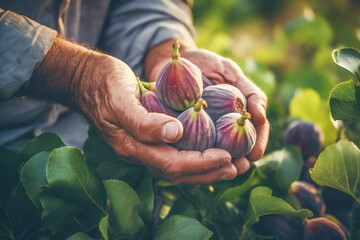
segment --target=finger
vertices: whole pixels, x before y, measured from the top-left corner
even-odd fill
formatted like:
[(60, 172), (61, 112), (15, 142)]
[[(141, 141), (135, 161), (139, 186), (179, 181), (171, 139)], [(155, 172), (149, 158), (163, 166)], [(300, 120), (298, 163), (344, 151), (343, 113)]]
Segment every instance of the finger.
[(237, 159), (233, 159), (232, 162), (236, 168), (237, 170), (237, 174), (239, 175), (243, 174), (249, 170), (250, 166), (250, 162), (245, 157), (241, 157)]
[(257, 139), (255, 144), (253, 148), (250, 153), (246, 156), (250, 161), (255, 161), (261, 159), (265, 151), (266, 147), (268, 143), (269, 134), (270, 130), (270, 125), (267, 119), (264, 125), (256, 126), (255, 127), (257, 134)]
[(210, 184), (219, 181), (227, 180), (231, 180), (235, 178), (237, 175), (237, 171), (236, 167), (232, 164), (230, 164), (220, 169), (202, 174), (189, 176), (183, 176), (173, 181), (171, 181), (171, 183), (176, 184)]
[(122, 90), (121, 94), (113, 93), (114, 96), (119, 95), (117, 99), (113, 100), (115, 107), (113, 111), (114, 116), (109, 119), (115, 119), (119, 122), (111, 122), (114, 124), (120, 124), (128, 133), (140, 142), (156, 144), (161, 143), (170, 143), (178, 141), (181, 137), (183, 132), (183, 126), (177, 119), (165, 114), (155, 113), (149, 113), (141, 104), (138, 98), (139, 96), (139, 89), (134, 76), (125, 83), (128, 86)]
[(135, 140), (122, 129), (117, 131), (115, 135), (109, 142), (111, 146), (121, 158), (127, 161), (144, 166), (151, 170), (153, 172), (169, 181), (174, 180), (182, 176), (201, 174), (225, 167), (231, 164), (231, 156), (227, 151), (219, 149), (208, 149), (203, 152), (195, 151), (179, 151), (173, 147), (167, 144), (155, 145), (144, 144)]

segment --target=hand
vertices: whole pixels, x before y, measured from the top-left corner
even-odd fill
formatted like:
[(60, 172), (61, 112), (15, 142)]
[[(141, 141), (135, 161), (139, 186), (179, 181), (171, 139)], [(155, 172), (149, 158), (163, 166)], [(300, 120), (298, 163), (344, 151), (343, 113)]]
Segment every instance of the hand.
[[(258, 87), (245, 76), (239, 66), (235, 62), (230, 59), (226, 58), (207, 50), (188, 47), (189, 44), (181, 44), (185, 41), (180, 40), (181, 45), (180, 50), (180, 56), (189, 60), (199, 67), (203, 74), (216, 84), (225, 83), (238, 87), (247, 99), (248, 109), (252, 116), (252, 121), (257, 132), (257, 140), (253, 149), (247, 156), (238, 159), (234, 159), (233, 162), (237, 169), (239, 174), (244, 173), (244, 165), (247, 160), (255, 161), (259, 159), (263, 156), (268, 141), (270, 126), (266, 118), (267, 97)], [(147, 68), (147, 72), (150, 81), (155, 81), (159, 71), (160, 71), (162, 66), (170, 59), (171, 47), (173, 40), (170, 40), (158, 46), (149, 52), (149, 54), (158, 54), (156, 61), (148, 61), (148, 66), (152, 62), (157, 64)], [(163, 58), (168, 60), (160, 60)]]
[(216, 149), (210, 149), (203, 152), (193, 151), (179, 151), (165, 143), (169, 143), (177, 141), (181, 138), (183, 130), (181, 123), (176, 119), (164, 114), (148, 113), (139, 102), (139, 88), (134, 74), (126, 64), (119, 60), (110, 56), (89, 50), (85, 48), (58, 38), (54, 43), (43, 61), (34, 73), (29, 86), (29, 96), (57, 101), (72, 107), (83, 113), (97, 132), (115, 151), (122, 160), (142, 165), (161, 177), (173, 183), (189, 183), (193, 184), (214, 182), (234, 178), (238, 172), (231, 163), (231, 157), (227, 151)]

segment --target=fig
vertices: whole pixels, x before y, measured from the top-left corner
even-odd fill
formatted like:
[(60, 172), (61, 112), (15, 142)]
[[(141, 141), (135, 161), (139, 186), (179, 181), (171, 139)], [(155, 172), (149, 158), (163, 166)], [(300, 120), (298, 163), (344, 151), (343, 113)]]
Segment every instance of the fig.
[(216, 137), (215, 126), (208, 114), (202, 109), (204, 105), (206, 108), (206, 103), (203, 99), (199, 99), (199, 100), (194, 106), (180, 114), (177, 119), (182, 123), (183, 127), (183, 135), (181, 139), (177, 142), (172, 145), (179, 150), (192, 150), (203, 151), (208, 148), (212, 148), (214, 146)]
[(307, 221), (306, 220), (304, 234), (305, 240), (320, 240), (318, 239), (325, 240), (347, 240), (347, 238), (343, 230), (334, 222), (328, 219), (323, 217), (318, 217), (320, 218), (314, 218)]
[(203, 87), (203, 88), (207, 88), (206, 87), (214, 85), (206, 76), (202, 75)]
[(324, 217), (334, 222), (342, 229), (345, 234), (347, 239), (349, 240), (351, 239), (351, 235), (350, 232), (345, 225), (340, 222), (337, 218), (332, 215), (328, 214), (325, 214)]
[(244, 111), (243, 114), (237, 113), (229, 113), (221, 117), (217, 120), (215, 124), (216, 132), (217, 137), (215, 145), (216, 148), (220, 148), (226, 150), (230, 153), (233, 158), (237, 158), (241, 156), (244, 156), (250, 152), (255, 144), (256, 140), (256, 132), (254, 127), (249, 120), (251, 117), (250, 113)]
[(162, 113), (166, 114), (170, 116), (177, 117), (178, 113), (165, 105), (165, 104), (161, 102), (161, 101), (155, 92), (147, 90), (143, 85), (139, 78), (137, 78), (139, 87), (140, 87), (141, 96), (140, 97), (140, 101), (144, 108), (145, 108), (150, 112)]
[(208, 104), (208, 106), (205, 110), (209, 115), (215, 123), (221, 116), (222, 116), (228, 113), (236, 112), (240, 112), (240, 113), (246, 109), (246, 99), (239, 89), (234, 86), (227, 84), (220, 84), (216, 85), (210, 86), (204, 89), (202, 97)]
[(313, 213), (315, 218), (318, 217), (324, 216), (326, 207), (325, 206), (324, 202), (321, 195), (316, 187), (309, 183), (301, 181), (294, 181), (291, 185), (289, 191), (289, 195), (293, 195), (298, 199), (300, 203), (302, 208), (308, 209), (312, 211)]
[(304, 160), (311, 156), (317, 156), (321, 149), (324, 141), (324, 136), (323, 132), (319, 126), (311, 122), (307, 121), (297, 120), (290, 124), (286, 130), (284, 138), (284, 143), (293, 145), (297, 147), (301, 150)]
[(253, 225), (252, 228), (256, 233), (265, 236), (276, 236), (280, 240), (304, 240), (304, 230), (301, 218), (287, 215), (270, 214), (266, 215), (260, 217), (258, 222)]
[(156, 85), (157, 93), (162, 101), (169, 107), (178, 111), (183, 111), (193, 106), (200, 98), (203, 92), (203, 83), (201, 78), (202, 74), (199, 68), (188, 60), (180, 57), (179, 53), (179, 49), (180, 45), (178, 40), (175, 40), (173, 46), (173, 53), (172, 57), (169, 61), (161, 70), (156, 81)]

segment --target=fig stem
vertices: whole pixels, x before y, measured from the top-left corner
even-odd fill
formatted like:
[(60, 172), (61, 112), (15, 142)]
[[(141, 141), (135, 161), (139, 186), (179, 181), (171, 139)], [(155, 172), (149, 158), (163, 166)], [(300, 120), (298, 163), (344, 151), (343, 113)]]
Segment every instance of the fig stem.
[(148, 91), (144, 86), (142, 82), (139, 77), (136, 77), (137, 79), (141, 94), (142, 94)]
[(175, 39), (173, 45), (173, 51), (172, 58), (173, 60), (178, 59), (179, 59), (180, 55), (179, 52), (180, 44), (178, 39)]
[(151, 90), (152, 88), (153, 83), (150, 82), (140, 81), (141, 83), (146, 89)]
[(201, 98), (200, 98), (196, 104), (194, 106), (194, 110), (197, 112), (202, 111), (200, 110), (204, 107), (203, 106), (207, 107), (207, 102)]
[(237, 124), (240, 126), (244, 126), (245, 124), (245, 122), (246, 120), (251, 118), (251, 114), (244, 110), (241, 117), (239, 119), (238, 117)]

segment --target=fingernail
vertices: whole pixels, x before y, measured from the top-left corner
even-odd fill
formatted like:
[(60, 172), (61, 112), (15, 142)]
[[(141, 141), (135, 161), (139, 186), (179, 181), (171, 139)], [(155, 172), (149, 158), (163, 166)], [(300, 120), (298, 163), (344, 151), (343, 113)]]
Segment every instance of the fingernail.
[(167, 142), (172, 142), (177, 138), (179, 130), (179, 126), (178, 123), (172, 121), (167, 123), (162, 127), (162, 138)]
[(227, 174), (223, 174), (219, 179), (221, 181), (226, 180), (230, 180), (231, 179)]
[(263, 118), (266, 118), (266, 111), (263, 105), (260, 105), (260, 110), (261, 114), (265, 117)]

